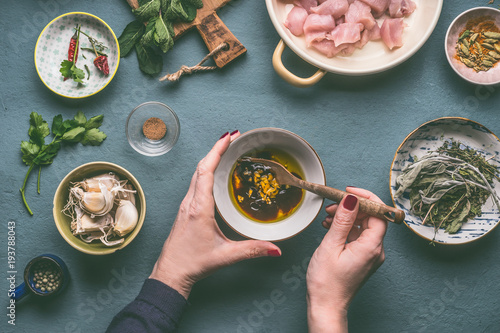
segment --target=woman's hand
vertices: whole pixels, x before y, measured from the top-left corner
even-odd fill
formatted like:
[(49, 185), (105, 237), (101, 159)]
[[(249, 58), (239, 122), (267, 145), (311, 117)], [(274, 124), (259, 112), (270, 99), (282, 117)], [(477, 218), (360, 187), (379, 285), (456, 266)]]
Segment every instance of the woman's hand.
[(320, 245), (315, 252), (308, 267), (307, 276), (308, 322), (310, 332), (347, 332), (347, 310), (354, 296), (371, 274), (375, 272), (384, 260), (383, 240), (387, 227), (387, 222), (358, 212), (358, 196), (382, 203), (378, 197), (369, 191), (357, 188), (349, 187), (345, 190), (350, 193), (339, 204), (328, 206), (326, 210), (328, 215), (322, 225), (329, 230)]
[(232, 139), (238, 137), (240, 132), (237, 131), (223, 135), (204, 159), (200, 161), (194, 174), (187, 194), (182, 202), (174, 224), (151, 274), (150, 278), (159, 280), (175, 289), (187, 299), (194, 283), (207, 276), (222, 267), (230, 265), (245, 259), (267, 256), (281, 256), (280, 248), (270, 242), (253, 240), (239, 241), (233, 241), (226, 238), (217, 225), (214, 214), (214, 200), (213, 196), (214, 174), (222, 155), (227, 149)]

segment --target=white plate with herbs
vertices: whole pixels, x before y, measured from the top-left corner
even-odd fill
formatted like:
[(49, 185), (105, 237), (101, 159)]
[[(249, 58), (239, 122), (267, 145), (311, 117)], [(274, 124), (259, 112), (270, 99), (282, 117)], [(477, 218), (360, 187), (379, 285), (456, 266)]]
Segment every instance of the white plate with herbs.
[[(42, 31), (36, 43), (34, 56), (37, 73), (44, 84), (53, 92), (64, 97), (73, 98), (84, 98), (95, 94), (103, 89), (110, 83), (118, 68), (120, 56), (118, 41), (113, 31), (103, 20), (92, 14), (81, 12), (70, 12), (62, 15), (52, 20)], [(69, 52), (70, 44), (78, 26), (80, 31), (78, 42), (78, 52), (75, 57), (70, 57)], [(61, 70), (64, 61), (66, 61), (64, 73), (72, 76), (65, 80)], [(100, 69), (95, 64), (95, 60), (100, 57), (98, 61)], [(105, 62), (108, 66), (107, 70), (103, 69)]]
[[(471, 242), (485, 236), (497, 226), (500, 219), (499, 208), (499, 200), (500, 186), (498, 180), (498, 172), (500, 164), (500, 142), (497, 136), (481, 124), (464, 118), (454, 117), (444, 117), (423, 124), (409, 134), (398, 148), (391, 166), (390, 181), (391, 195), (395, 206), (406, 213), (405, 224), (419, 236), (432, 242), (444, 244), (462, 244)], [(482, 202), (479, 198), (485, 198)]]

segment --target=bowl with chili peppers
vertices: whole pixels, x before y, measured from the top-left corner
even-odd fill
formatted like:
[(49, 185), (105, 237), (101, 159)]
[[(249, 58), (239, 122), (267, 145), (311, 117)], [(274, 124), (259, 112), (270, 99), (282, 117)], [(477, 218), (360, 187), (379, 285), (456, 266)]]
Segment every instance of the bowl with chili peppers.
[(445, 40), (445, 50), (448, 61), (455, 72), (461, 77), (470, 83), (484, 85), (492, 85), (500, 83), (500, 10), (488, 7), (476, 7), (461, 13), (451, 24), (447, 32)]
[(120, 56), (119, 44), (113, 30), (103, 20), (92, 14), (81, 12), (70, 12), (57, 17), (50, 22), (42, 31), (36, 43), (34, 58), (37, 72), (42, 82), (52, 91), (61, 96), (69, 98), (84, 98), (95, 94), (102, 90), (110, 83), (118, 68)]

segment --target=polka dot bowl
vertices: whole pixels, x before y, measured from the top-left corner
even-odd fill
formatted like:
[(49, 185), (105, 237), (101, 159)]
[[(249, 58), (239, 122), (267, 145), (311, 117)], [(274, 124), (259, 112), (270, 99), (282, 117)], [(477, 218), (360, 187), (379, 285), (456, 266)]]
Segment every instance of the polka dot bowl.
[[(119, 44), (113, 31), (103, 20), (92, 14), (81, 12), (70, 12), (62, 15), (52, 20), (42, 31), (36, 43), (34, 57), (36, 70), (43, 83), (52, 91), (61, 96), (69, 98), (83, 98), (96, 94), (107, 86), (113, 78), (118, 68), (120, 56)], [(80, 46), (76, 66), (85, 72), (85, 76), (82, 80), (83, 84), (77, 83), (70, 79), (65, 81), (59, 70), (61, 66), (62, 61), (67, 60), (70, 41), (78, 24), (81, 24), (81, 31), (107, 46), (105, 53), (108, 57), (109, 74), (105, 75), (94, 66), (93, 62), (96, 57), (94, 53), (80, 48), (93, 48), (90, 42), (84, 34), (80, 34)], [(89, 72), (85, 69), (85, 64), (88, 68)]]

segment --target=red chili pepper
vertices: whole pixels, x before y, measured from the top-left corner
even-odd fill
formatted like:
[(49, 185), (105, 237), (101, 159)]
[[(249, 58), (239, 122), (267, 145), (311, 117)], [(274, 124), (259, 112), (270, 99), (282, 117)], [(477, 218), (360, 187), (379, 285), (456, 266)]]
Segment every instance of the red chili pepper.
[(103, 74), (108, 75), (109, 73), (109, 69), (108, 60), (106, 56), (99, 56), (94, 60), (94, 64)]
[[(78, 49), (76, 49), (77, 41), (78, 37), (77, 30), (74, 35), (71, 38), (69, 47), (68, 52), (68, 61), (74, 62), (76, 64), (77, 59), (78, 55)], [(68, 79), (68, 77), (66, 77), (65, 76), (64, 81)], [(76, 50), (76, 57), (75, 54), (75, 48)]]
[(71, 39), (70, 44), (68, 51), (68, 60), (73, 62), (73, 58), (76, 65), (78, 54), (78, 50), (76, 50), (76, 55), (75, 57), (75, 52), (77, 41), (77, 32), (75, 32)]

